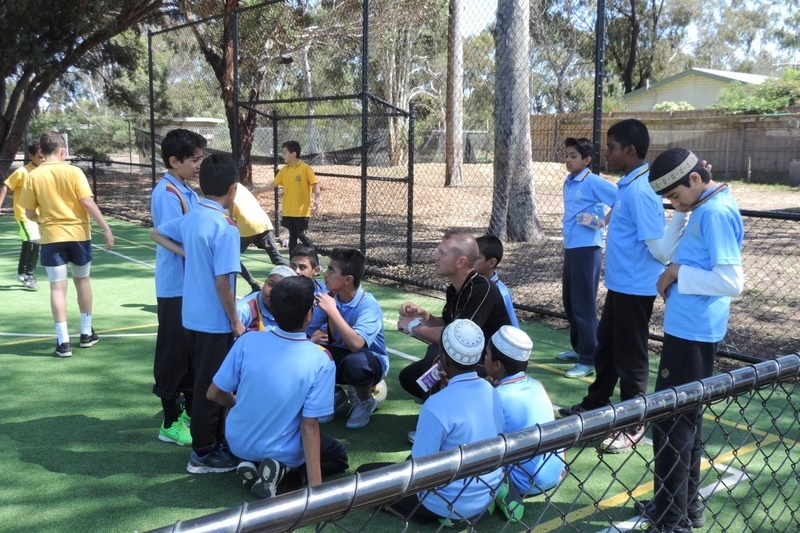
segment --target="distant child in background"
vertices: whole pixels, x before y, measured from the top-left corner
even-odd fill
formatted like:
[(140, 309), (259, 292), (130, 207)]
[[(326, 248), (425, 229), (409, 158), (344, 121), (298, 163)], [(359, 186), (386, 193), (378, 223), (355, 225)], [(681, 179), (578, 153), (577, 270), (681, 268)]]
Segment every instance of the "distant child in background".
[[(274, 233), (274, 229), (268, 215), (263, 209), (254, 195), (240, 182), (237, 186), (237, 192), (233, 207), (230, 212), (232, 218), (237, 224), (240, 234), (240, 252), (244, 253), (251, 243), (265, 251), (273, 265), (289, 265), (289, 261), (283, 258), (278, 251)], [(241, 276), (251, 287), (256, 293), (261, 288), (246, 267), (241, 263)]]
[(329, 293), (318, 293), (316, 297), (318, 305), (307, 331), (313, 341), (323, 344), (330, 350), (336, 365), (336, 383), (352, 387), (352, 408), (346, 425), (347, 429), (358, 429), (368, 425), (371, 415), (379, 405), (373, 394), (373, 388), (381, 382), (389, 369), (389, 360), (385, 343), (382, 311), (374, 296), (361, 287), (366, 265), (366, 256), (356, 248), (337, 247), (331, 251), (329, 265), (324, 277)]
[(496, 269), (503, 257), (503, 245), (498, 237), (490, 235), (485, 235), (480, 237), (476, 238), (479, 250), (479, 257), (475, 262), (473, 268), (481, 275), (494, 282), (501, 294), (511, 323), (514, 327), (520, 327), (514, 310), (512, 297), (510, 292), (506, 285), (500, 280)]
[(585, 138), (567, 138), (565, 142), (565, 162), (568, 172), (563, 188), (564, 214), (562, 221), (562, 228), (564, 247), (564, 258), (562, 278), (562, 300), (570, 327), (570, 342), (572, 350), (557, 354), (557, 359), (576, 362), (564, 375), (569, 378), (580, 378), (594, 373), (594, 353), (597, 347), (597, 334), (598, 322), (596, 301), (601, 269), (603, 240), (603, 229), (606, 224), (606, 210), (614, 204), (617, 194), (617, 186), (590, 171), (593, 149), (592, 141)]
[(336, 369), (327, 352), (307, 339), (304, 333), (311, 318), (315, 295), (311, 281), (303, 277), (291, 276), (278, 282), (272, 292), (276, 328), (266, 332), (249, 333), (237, 341), (225, 359), (208, 390), (208, 398), (230, 409), (227, 421), (227, 434), (232, 452), (243, 460), (236, 469), (245, 486), (262, 499), (276, 496), (278, 486), (290, 470), (296, 472), (302, 485), (317, 486), (324, 476), (348, 469), (347, 453), (343, 445), (335, 439), (321, 433), (318, 418), (333, 413), (334, 384)]
[(34, 141), (26, 149), (31, 162), (16, 169), (5, 181), (0, 190), (0, 207), (10, 189), (13, 193), (13, 212), (19, 227), (19, 234), (22, 240), (22, 244), (16, 278), (23, 286), (30, 290), (37, 290), (38, 286), (35, 274), (37, 260), (39, 256), (40, 242), (41, 237), (38, 224), (26, 217), (25, 209), (19, 203), (22, 191), (30, 172), (37, 168), (43, 160), (38, 141)]
[(297, 274), (289, 267), (282, 264), (273, 268), (263, 286), (259, 292), (255, 292), (239, 300), (236, 305), (239, 319), (248, 331), (267, 331), (275, 328), (277, 324), (272, 311), (271, 298), (271, 291), (279, 281), (287, 277), (291, 277)]
[(88, 348), (97, 343), (99, 339), (92, 326), (92, 294), (90, 278), (92, 256), (90, 217), (103, 229), (106, 251), (114, 246), (114, 237), (110, 227), (94, 201), (91, 189), (84, 173), (78, 168), (66, 162), (66, 143), (62, 135), (56, 132), (47, 132), (41, 136), (39, 143), (43, 159), (42, 163), (32, 171), (22, 190), (20, 206), (25, 209), (27, 218), (39, 222), (41, 231), (41, 262), (47, 271), (51, 292), (51, 308), (57, 336), (55, 355), (59, 357), (70, 357), (72, 353), (67, 324), (66, 294), (67, 290), (67, 263), (71, 263), (73, 280), (76, 289), (81, 323), (80, 348)]
[[(731, 299), (742, 292), (744, 280), (741, 251), (745, 229), (739, 209), (726, 184), (717, 184), (695, 154), (683, 148), (672, 148), (659, 155), (652, 164), (649, 179), (654, 192), (670, 201), (677, 213), (692, 212), (668, 267), (657, 280), (658, 294), (665, 298), (664, 340), (655, 389), (664, 390), (712, 376), (719, 341), (726, 335)], [(687, 532), (704, 525), (703, 504), (699, 494), (700, 466), (703, 453), (702, 406), (656, 422), (653, 427), (655, 497), (652, 503), (641, 506), (657, 532)]]
[(157, 243), (174, 252), (185, 256), (185, 275), (182, 312), (182, 323), (187, 332), (189, 351), (195, 374), (193, 393), (191, 431), (193, 449), (187, 468), (188, 473), (201, 474), (233, 471), (239, 463), (230, 453), (224, 433), (226, 409), (207, 398), (206, 394), (214, 376), (236, 338), (246, 331), (236, 312), (235, 293), (235, 282), (239, 267), (239, 232), (234, 222), (225, 215), (225, 210), (232, 207), (237, 188), (236, 167), (230, 156), (212, 155), (203, 160), (200, 170), (199, 181), (204, 197), (187, 215), (164, 223), (151, 232), (151, 238)]
[(314, 244), (306, 235), (312, 210), (317, 212), (321, 199), (321, 194), (318, 179), (312, 168), (301, 160), (301, 145), (296, 141), (292, 140), (283, 143), (281, 152), (285, 165), (276, 175), (271, 184), (254, 190), (255, 195), (266, 192), (278, 187), (284, 187), (282, 208), (281, 225), (289, 230), (289, 240), (288, 244), (290, 255), (298, 240), (307, 247), (314, 248)]
[[(504, 416), (504, 432), (510, 433), (554, 420), (553, 406), (546, 391), (540, 382), (526, 375), (529, 359), (533, 344), (526, 332), (511, 326), (502, 326), (491, 338), (487, 346), (485, 362), (487, 375), (494, 382), (502, 404)], [(496, 494), (496, 500), (501, 510), (509, 520), (516, 522), (521, 519), (524, 509), (521, 502), (523, 498), (541, 493), (554, 487), (564, 475), (563, 454), (549, 453), (506, 467), (508, 477)]]
[(315, 294), (326, 293), (327, 289), (324, 282), (315, 278), (321, 273), (321, 268), (318, 255), (314, 248), (301, 245), (294, 247), (290, 256), (290, 267), (294, 270), (297, 275), (306, 277), (314, 281), (315, 287)]
[[(153, 393), (161, 399), (164, 419), (158, 434), (158, 440), (184, 446), (192, 444), (190, 429), (193, 396), (194, 372), (190, 358), (186, 332), (183, 326), (182, 313), (184, 282), (184, 257), (157, 244), (155, 278), (157, 305), (158, 327), (154, 357), (154, 379)], [(202, 135), (185, 129), (173, 129), (165, 135), (161, 144), (162, 158), (167, 171), (153, 190), (151, 201), (151, 215), (153, 226), (157, 227), (174, 219), (179, 219), (196, 207), (199, 201), (198, 196), (188, 183), (198, 178), (207, 140)], [(184, 400), (182, 412), (179, 401), (182, 395)]]

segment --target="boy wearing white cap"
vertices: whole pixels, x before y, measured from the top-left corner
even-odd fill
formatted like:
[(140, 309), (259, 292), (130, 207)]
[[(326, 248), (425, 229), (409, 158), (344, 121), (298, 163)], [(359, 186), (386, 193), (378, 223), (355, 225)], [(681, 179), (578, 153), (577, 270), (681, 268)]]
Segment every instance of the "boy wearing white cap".
[(273, 268), (260, 291), (251, 294), (242, 299), (237, 302), (237, 313), (242, 324), (244, 324), (247, 331), (264, 331), (273, 329), (278, 325), (271, 311), (270, 296), (273, 287), (281, 280), (287, 277), (296, 275), (290, 266), (280, 265)]
[[(529, 358), (533, 345), (531, 339), (523, 330), (510, 326), (502, 326), (490, 339), (487, 347), (485, 363), (487, 374), (495, 383), (502, 405), (504, 417), (504, 431), (508, 433), (532, 427), (536, 425), (554, 420), (553, 407), (548, 395), (541, 383), (526, 374)], [(547, 453), (506, 468), (508, 478), (497, 493), (496, 500), (505, 516), (513, 522), (521, 520), (524, 509), (521, 504), (522, 499), (548, 490), (557, 484), (564, 472), (564, 461), (555, 453)]]
[[(439, 392), (428, 397), (422, 407), (416, 427), (416, 437), (411, 452), (411, 458), (417, 458), (497, 436), (503, 429), (503, 411), (497, 391), (484, 379), (478, 376), (476, 366), (482, 357), (485, 339), (480, 327), (467, 319), (457, 319), (443, 329), (438, 359), (441, 365), (442, 380), (447, 384)], [(455, 481), (435, 489), (408, 496), (389, 507), (408, 520), (423, 522), (438, 520), (447, 525), (462, 520), (473, 520), (481, 516), (492, 503), (494, 490), (502, 484), (502, 468), (479, 476)], [(358, 472), (375, 469), (385, 464), (370, 464), (359, 467)]]
[[(726, 334), (731, 298), (740, 294), (743, 288), (743, 277), (741, 253), (744, 229), (739, 209), (725, 184), (717, 184), (695, 154), (683, 148), (672, 148), (658, 156), (652, 164), (649, 180), (654, 191), (670, 202), (678, 213), (692, 212), (670, 264), (657, 280), (658, 294), (665, 298), (664, 341), (655, 390), (663, 390), (711, 376), (718, 344)], [(656, 422), (653, 427), (655, 494), (654, 501), (639, 507), (653, 523), (653, 531), (690, 531), (704, 524), (703, 508), (698, 492), (700, 462), (703, 450), (702, 407)]]

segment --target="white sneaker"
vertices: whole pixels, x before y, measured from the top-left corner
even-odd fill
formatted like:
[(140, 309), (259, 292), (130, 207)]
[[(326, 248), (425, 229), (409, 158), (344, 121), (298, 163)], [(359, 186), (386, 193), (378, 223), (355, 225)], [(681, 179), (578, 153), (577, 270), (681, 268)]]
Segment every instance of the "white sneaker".
[(352, 409), (348, 420), (345, 426), (349, 429), (359, 429), (365, 427), (369, 422), (370, 417), (377, 407), (377, 401), (373, 396), (365, 400), (357, 400)]

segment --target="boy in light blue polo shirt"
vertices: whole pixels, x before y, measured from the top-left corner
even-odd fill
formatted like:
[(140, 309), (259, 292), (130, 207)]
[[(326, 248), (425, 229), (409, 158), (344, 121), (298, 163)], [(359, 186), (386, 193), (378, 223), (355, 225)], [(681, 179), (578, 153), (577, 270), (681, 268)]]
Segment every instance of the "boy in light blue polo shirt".
[[(718, 343), (725, 337), (732, 297), (738, 296), (744, 288), (741, 251), (744, 234), (743, 222), (737, 205), (726, 185), (715, 183), (697, 156), (685, 148), (673, 148), (659, 155), (653, 163), (649, 180), (653, 190), (671, 203), (678, 213), (692, 212), (670, 264), (657, 280), (658, 294), (665, 298), (664, 340), (655, 390), (663, 390), (712, 376)], [(703, 445), (702, 406), (655, 423), (653, 428), (655, 497), (652, 503), (641, 506), (658, 531), (687, 531), (704, 526), (703, 506), (698, 491)]]
[(479, 255), (473, 266), (474, 270), (494, 283), (502, 296), (509, 318), (511, 325), (518, 327), (519, 325), (513, 304), (512, 296), (509, 289), (500, 279), (496, 269), (502, 259), (504, 250), (502, 242), (498, 237), (491, 235), (485, 235), (475, 238), (478, 245)]
[[(529, 359), (533, 344), (529, 336), (518, 328), (503, 325), (490, 339), (487, 347), (485, 363), (487, 375), (494, 382), (502, 404), (504, 416), (504, 433), (511, 433), (554, 420), (553, 406), (546, 391), (540, 382), (526, 375)], [(504, 515), (513, 523), (521, 520), (524, 509), (521, 503), (523, 498), (541, 493), (554, 487), (564, 475), (563, 454), (548, 453), (505, 468), (508, 478), (497, 492), (495, 499)]]
[(226, 422), (226, 433), (232, 452), (244, 461), (236, 468), (246, 487), (259, 497), (268, 498), (275, 495), (279, 484), (290, 469), (296, 471), (303, 485), (317, 486), (325, 475), (340, 472), (348, 468), (347, 452), (339, 441), (320, 433), (318, 418), (333, 413), (334, 384), (336, 369), (327, 351), (307, 339), (305, 329), (310, 322), (315, 295), (312, 282), (305, 277), (291, 276), (280, 280), (271, 292), (276, 328), (269, 331), (248, 333), (236, 342), (217, 373), (208, 391), (208, 397), (231, 410)]
[(157, 244), (185, 257), (185, 272), (182, 311), (182, 323), (187, 332), (190, 357), (195, 371), (191, 433), (193, 450), (187, 468), (188, 473), (199, 474), (233, 471), (238, 463), (230, 454), (224, 434), (226, 410), (205, 397), (211, 381), (236, 337), (242, 335), (245, 329), (236, 312), (235, 295), (235, 281), (239, 268), (239, 232), (234, 222), (224, 214), (232, 206), (236, 191), (236, 166), (229, 156), (213, 155), (203, 160), (199, 175), (200, 187), (205, 197), (187, 215), (167, 222), (152, 230), (151, 237)]
[(271, 270), (269, 275), (260, 291), (251, 294), (239, 300), (236, 305), (239, 319), (248, 331), (267, 331), (275, 328), (277, 324), (272, 312), (271, 299), (271, 291), (279, 281), (287, 277), (296, 276), (295, 272), (287, 265), (278, 265)]
[(367, 425), (371, 415), (379, 404), (372, 391), (383, 379), (389, 370), (389, 360), (385, 345), (382, 309), (373, 296), (360, 287), (366, 265), (366, 257), (359, 249), (338, 247), (331, 251), (329, 265), (324, 275), (328, 293), (316, 294), (318, 305), (307, 331), (313, 341), (326, 345), (332, 353), (337, 370), (336, 383), (353, 387), (352, 407), (346, 427), (350, 429), (358, 429)]
[[(157, 302), (158, 328), (154, 357), (154, 379), (153, 393), (161, 399), (164, 418), (157, 438), (164, 442), (171, 442), (182, 446), (191, 444), (191, 435), (188, 425), (192, 411), (192, 392), (194, 377), (185, 331), (182, 322), (182, 303), (184, 276), (184, 261), (183, 257), (157, 244), (156, 253), (155, 283)], [(166, 134), (161, 144), (162, 157), (167, 171), (154, 189), (151, 198), (151, 219), (154, 227), (184, 216), (199, 203), (198, 196), (186, 181), (198, 179), (206, 141), (200, 134), (184, 129), (173, 129)], [(184, 398), (184, 410), (182, 413), (178, 402), (182, 394)]]
[(593, 146), (591, 141), (585, 138), (568, 138), (565, 142), (565, 164), (569, 172), (563, 187), (564, 215), (562, 221), (562, 230), (564, 245), (564, 261), (562, 275), (562, 300), (570, 327), (570, 342), (572, 350), (557, 354), (557, 359), (576, 362), (573, 367), (565, 372), (565, 378), (580, 378), (594, 373), (594, 355), (597, 345), (597, 329), (598, 325), (596, 301), (602, 261), (603, 231), (607, 209), (613, 205), (617, 196), (617, 187), (589, 170), (592, 160)]
[[(624, 401), (646, 393), (649, 375), (648, 347), (649, 323), (656, 295), (655, 282), (665, 267), (650, 249), (660, 245), (665, 233), (665, 218), (662, 201), (648, 184), (649, 165), (644, 161), (649, 147), (649, 134), (645, 124), (635, 119), (627, 119), (610, 126), (607, 135), (606, 160), (611, 171), (625, 173), (618, 183), (618, 194), (609, 220), (606, 247), (605, 285), (608, 289), (598, 329), (598, 343), (595, 353), (596, 377), (580, 404), (558, 410), (564, 416), (609, 405), (618, 381), (620, 388), (620, 400)], [(627, 452), (640, 440), (644, 432), (643, 425), (612, 432), (599, 446), (602, 451), (613, 453)]]

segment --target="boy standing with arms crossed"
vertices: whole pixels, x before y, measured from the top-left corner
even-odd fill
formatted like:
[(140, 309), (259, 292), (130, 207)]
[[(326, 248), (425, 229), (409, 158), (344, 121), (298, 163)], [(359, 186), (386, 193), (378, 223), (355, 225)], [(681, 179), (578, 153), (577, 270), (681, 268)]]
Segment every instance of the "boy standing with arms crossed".
[(594, 373), (594, 353), (597, 346), (597, 331), (598, 325), (596, 300), (602, 262), (603, 230), (605, 226), (606, 208), (613, 205), (617, 196), (617, 187), (589, 170), (593, 149), (592, 142), (585, 138), (567, 138), (565, 142), (565, 163), (569, 173), (563, 186), (564, 215), (562, 221), (562, 230), (564, 245), (564, 260), (562, 278), (562, 300), (570, 327), (571, 351), (558, 353), (556, 357), (561, 360), (575, 362), (573, 368), (566, 371), (565, 378), (580, 378)]
[(243, 334), (245, 329), (238, 317), (235, 301), (235, 280), (239, 270), (239, 233), (235, 223), (224, 214), (225, 210), (231, 208), (236, 192), (236, 168), (229, 156), (213, 155), (203, 160), (199, 175), (200, 188), (205, 197), (185, 216), (166, 222), (151, 232), (151, 237), (155, 242), (176, 253), (185, 256), (185, 277), (182, 307), (182, 323), (187, 332), (189, 351), (195, 374), (193, 390), (191, 433), (193, 450), (187, 468), (188, 473), (197, 474), (226, 472), (234, 470), (238, 463), (230, 453), (224, 434), (226, 409), (208, 399), (206, 394), (214, 376), (236, 338)]
[(67, 291), (67, 263), (71, 263), (73, 279), (76, 288), (81, 324), (80, 348), (88, 348), (97, 343), (99, 339), (92, 326), (92, 292), (89, 278), (92, 258), (90, 216), (102, 227), (106, 241), (105, 250), (112, 249), (115, 237), (96, 204), (86, 177), (80, 169), (66, 162), (66, 144), (62, 134), (55, 132), (47, 132), (41, 136), (39, 143), (43, 158), (42, 164), (31, 172), (22, 191), (20, 204), (26, 211), (27, 219), (39, 221), (42, 235), (41, 261), (47, 272), (51, 290), (51, 308), (57, 336), (55, 355), (59, 357), (68, 357), (72, 355), (67, 324), (66, 295)]
[[(158, 244), (156, 248), (156, 263), (155, 278), (158, 320), (158, 329), (154, 357), (154, 379), (153, 393), (161, 399), (164, 418), (158, 434), (158, 439), (163, 442), (171, 442), (182, 446), (191, 445), (191, 434), (188, 426), (192, 411), (192, 392), (194, 374), (189, 355), (186, 333), (182, 324), (182, 311), (184, 280), (184, 258)], [(184, 216), (199, 203), (198, 195), (186, 182), (198, 178), (206, 141), (200, 134), (184, 129), (175, 129), (167, 133), (161, 144), (162, 157), (167, 171), (154, 189), (151, 199), (151, 217), (154, 228)], [(178, 400), (183, 393), (185, 410), (181, 412)]]
[(296, 141), (292, 140), (283, 143), (281, 152), (285, 165), (276, 175), (271, 184), (254, 190), (253, 194), (258, 194), (272, 190), (279, 186), (284, 188), (281, 223), (289, 232), (289, 249), (290, 255), (298, 240), (305, 246), (314, 248), (313, 242), (305, 235), (308, 225), (312, 210), (317, 211), (321, 200), (319, 182), (312, 168), (300, 159), (301, 151), (300, 144)]
[(5, 181), (0, 190), (0, 205), (2, 205), (8, 191), (13, 191), (13, 212), (19, 227), (19, 233), (22, 239), (22, 244), (16, 278), (22, 285), (31, 290), (39, 290), (35, 274), (36, 265), (39, 254), (41, 236), (38, 224), (26, 217), (25, 210), (19, 203), (22, 191), (30, 172), (39, 166), (43, 160), (38, 141), (34, 141), (27, 148), (31, 162), (16, 169)]
[[(660, 391), (712, 376), (718, 344), (725, 336), (732, 297), (739, 295), (744, 287), (741, 252), (744, 233), (743, 222), (737, 205), (725, 184), (719, 185), (712, 180), (710, 173), (692, 152), (683, 148), (673, 148), (658, 156), (653, 163), (649, 180), (654, 191), (669, 201), (678, 213), (691, 212), (686, 229), (677, 246), (671, 263), (657, 280), (658, 295), (665, 297), (664, 340), (655, 389)], [(702, 407), (656, 422), (653, 427), (655, 494), (654, 502), (642, 508), (653, 523), (655, 532), (687, 532), (705, 523), (702, 504), (698, 493), (700, 465), (703, 450)]]

